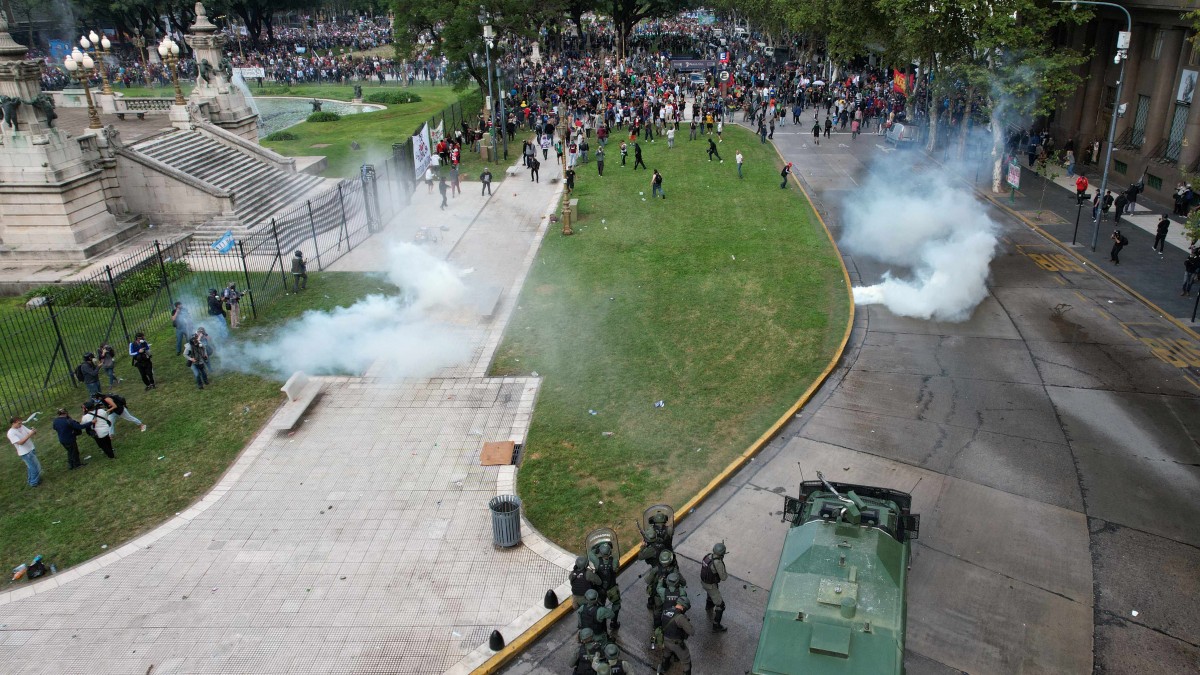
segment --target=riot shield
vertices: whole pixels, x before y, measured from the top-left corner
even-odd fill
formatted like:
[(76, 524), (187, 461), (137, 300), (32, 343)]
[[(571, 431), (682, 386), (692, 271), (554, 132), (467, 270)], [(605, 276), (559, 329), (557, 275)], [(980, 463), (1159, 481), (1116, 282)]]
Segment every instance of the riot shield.
[(585, 537), (585, 554), (594, 569), (599, 569), (599, 556), (598, 549), (601, 544), (608, 543), (611, 547), (611, 552), (613, 559), (614, 567), (619, 566), (621, 552), (615, 531), (607, 527), (603, 527), (592, 531)]
[[(672, 506), (665, 504), (658, 504), (648, 507), (643, 513), (640, 525), (643, 537), (653, 537), (656, 528), (665, 530), (665, 538), (667, 542), (673, 541), (673, 536), (675, 524), (675, 513)], [(666, 523), (656, 526), (653, 522), (654, 517), (661, 515), (666, 516)]]

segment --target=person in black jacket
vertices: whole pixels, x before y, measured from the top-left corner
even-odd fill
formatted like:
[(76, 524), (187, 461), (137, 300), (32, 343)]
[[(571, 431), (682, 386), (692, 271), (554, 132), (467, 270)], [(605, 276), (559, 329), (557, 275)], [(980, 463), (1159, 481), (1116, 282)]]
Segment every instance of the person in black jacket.
[(1156, 235), (1152, 247), (1160, 253), (1164, 253), (1165, 241), (1169, 228), (1170, 220), (1167, 214), (1163, 213), (1160, 220), (1157, 225), (1156, 230)]
[(66, 449), (69, 469), (73, 470), (83, 465), (80, 459), (77, 437), (83, 433), (85, 429), (83, 425), (71, 418), (65, 408), (59, 408), (55, 419), (52, 425), (57, 434), (60, 444)]

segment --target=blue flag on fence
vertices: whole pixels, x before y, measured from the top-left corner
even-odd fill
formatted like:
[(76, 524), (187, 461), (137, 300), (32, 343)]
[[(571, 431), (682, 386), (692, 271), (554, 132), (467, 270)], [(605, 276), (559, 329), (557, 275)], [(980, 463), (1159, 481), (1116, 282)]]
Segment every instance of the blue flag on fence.
[(227, 230), (220, 239), (211, 244), (211, 248), (223, 254), (231, 251), (234, 245), (235, 241), (233, 234), (231, 230)]

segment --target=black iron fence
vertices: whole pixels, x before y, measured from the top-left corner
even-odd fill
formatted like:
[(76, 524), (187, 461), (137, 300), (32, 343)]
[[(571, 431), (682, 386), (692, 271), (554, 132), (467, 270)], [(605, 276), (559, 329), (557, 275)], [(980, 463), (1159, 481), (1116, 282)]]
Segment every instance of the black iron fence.
[[(127, 345), (138, 331), (159, 335), (158, 354), (165, 353), (174, 301), (182, 301), (196, 319), (207, 313), (207, 289), (223, 290), (232, 281), (245, 295), (240, 308), (244, 321), (269, 316), (271, 306), (291, 289), (291, 258), (300, 250), (311, 270), (322, 271), (384, 226), (409, 202), (416, 183), (410, 134), (403, 143), (393, 145), (393, 155), (378, 165), (364, 165), (359, 178), (343, 180), (335, 188), (281, 212), (222, 252), (190, 236), (167, 243), (157, 241), (95, 271), (87, 279), (44, 286), (26, 294), (26, 306), (0, 312), (0, 402), (5, 415), (24, 414), (69, 388), (80, 386), (73, 372), (85, 352), (97, 352), (101, 343), (111, 343), (118, 357), (128, 364)], [(483, 107), (481, 93), (472, 92), (428, 119), (431, 129), (441, 124), (448, 137), (464, 122), (464, 111)]]
[[(291, 261), (295, 251), (301, 251), (310, 270), (321, 271), (363, 242), (393, 216), (398, 207), (396, 200), (378, 199), (378, 177), (365, 175), (362, 179), (341, 181), (335, 188), (293, 207), (222, 252), (189, 236), (167, 243), (157, 241), (101, 268), (84, 280), (47, 285), (28, 292), (26, 305), (0, 314), (0, 406), (6, 415), (25, 414), (66, 389), (80, 385), (73, 372), (85, 352), (98, 352), (101, 344), (111, 343), (122, 366), (128, 366), (128, 345), (137, 332), (158, 335), (157, 354), (166, 355), (174, 301), (182, 301), (196, 320), (207, 314), (207, 289), (223, 290), (232, 281), (244, 295), (241, 305), (243, 321), (268, 316), (272, 305), (292, 288)], [(108, 384), (102, 372), (101, 384)]]

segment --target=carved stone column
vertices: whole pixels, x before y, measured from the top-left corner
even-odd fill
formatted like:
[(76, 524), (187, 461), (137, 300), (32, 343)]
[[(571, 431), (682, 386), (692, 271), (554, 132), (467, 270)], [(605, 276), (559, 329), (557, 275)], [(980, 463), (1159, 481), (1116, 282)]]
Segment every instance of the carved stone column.
[(209, 21), (202, 3), (197, 2), (195, 8), (197, 18), (184, 40), (193, 48), (198, 70), (197, 84), (188, 101), (206, 112), (207, 117), (212, 123), (255, 143), (258, 141), (257, 115), (240, 88), (232, 85), (232, 71), (230, 61), (224, 55), (224, 47), (228, 39)]

